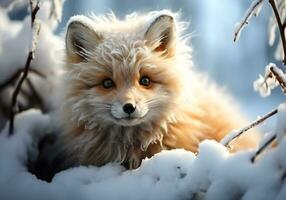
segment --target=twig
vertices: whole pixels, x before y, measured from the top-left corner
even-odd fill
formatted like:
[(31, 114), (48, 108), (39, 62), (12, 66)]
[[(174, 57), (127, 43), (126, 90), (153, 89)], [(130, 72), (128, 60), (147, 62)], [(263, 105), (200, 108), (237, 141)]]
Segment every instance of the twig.
[[(0, 91), (7, 87), (8, 86), (14, 83), (18, 78), (21, 74), (22, 73), (24, 72), (24, 69), (20, 69), (9, 78), (4, 82), (1, 84), (0, 85)], [(33, 73), (38, 76), (44, 79), (46, 79), (46, 76), (40, 72), (35, 69), (30, 68), (29, 71), (29, 73)]]
[(279, 83), (284, 94), (286, 94), (286, 81), (284, 77), (282, 77), (286, 75), (278, 68), (274, 66), (271, 66), (270, 69), (271, 72), (275, 78)]
[(33, 29), (34, 22), (36, 18), (36, 15), (39, 9), (39, 0), (30, 0), (31, 16), (31, 26)]
[(22, 85), (28, 74), (31, 62), (32, 61), (34, 57), (34, 53), (37, 45), (38, 36), (40, 31), (40, 27), (39, 23), (36, 22), (36, 15), (39, 9), (39, 0), (30, 0), (31, 12), (31, 23), (33, 35), (32, 40), (32, 45), (26, 61), (25, 67), (23, 73), (21, 73), (21, 76), (12, 95), (12, 100), (11, 105), (10, 116), (9, 131), (9, 135), (13, 134), (14, 128), (14, 117), (18, 110), (17, 105), (17, 98), (22, 86)]
[(269, 0), (269, 2), (273, 10), (278, 26), (278, 28), (279, 30), (282, 43), (283, 50), (284, 56), (283, 61), (282, 61), (285, 66), (286, 64), (286, 41), (284, 31), (286, 26), (284, 21), (282, 25), (282, 22), (276, 5), (275, 0)]
[(256, 11), (257, 13), (257, 9), (259, 9), (259, 7), (263, 2), (263, 0), (256, 0), (258, 1), (254, 1), (246, 12), (245, 16), (241, 22), (240, 22), (236, 28), (235, 32), (234, 33), (234, 37), (233, 41), (236, 42), (240, 34), (240, 33), (245, 26), (248, 25), (249, 21), (250, 20), (252, 16), (257, 16)]
[[(229, 144), (234, 140), (240, 136), (245, 132), (254, 127), (258, 125), (267, 119), (274, 115), (278, 112), (278, 109), (275, 109), (270, 112), (266, 114), (262, 117), (261, 117), (258, 119), (249, 124), (243, 128), (230, 138), (227, 140), (223, 142), (224, 146), (229, 147)], [(224, 140), (223, 138), (222, 142)]]
[(270, 138), (269, 139), (269, 140), (259, 148), (251, 158), (251, 162), (254, 163), (257, 157), (271, 144), (272, 144), (272, 143), (277, 137), (278, 136), (274, 135)]

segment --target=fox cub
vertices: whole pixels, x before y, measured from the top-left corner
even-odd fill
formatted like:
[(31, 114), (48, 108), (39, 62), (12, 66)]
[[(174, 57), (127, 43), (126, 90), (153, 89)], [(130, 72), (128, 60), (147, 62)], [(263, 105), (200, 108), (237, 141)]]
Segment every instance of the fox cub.
[[(186, 24), (177, 20), (176, 14), (164, 10), (149, 13), (145, 15), (133, 14), (129, 15), (122, 21), (116, 18), (113, 14), (103, 17), (93, 17), (78, 16), (72, 17), (68, 23), (66, 35), (66, 73), (64, 82), (61, 118), (63, 133), (56, 142), (58, 155), (63, 155), (55, 158), (59, 164), (58, 170), (79, 165), (93, 165), (100, 166), (110, 162), (120, 163), (129, 169), (137, 168), (145, 157), (149, 157), (165, 149), (182, 148), (194, 152), (198, 150), (198, 145), (202, 140), (209, 139), (220, 140), (233, 129), (240, 127), (246, 123), (239, 111), (224, 92), (213, 84), (209, 84), (204, 77), (192, 68), (191, 49), (187, 43), (187, 37), (182, 37), (182, 31), (186, 28)], [(256, 136), (249, 134), (234, 142), (234, 151), (254, 146), (256, 142)]]

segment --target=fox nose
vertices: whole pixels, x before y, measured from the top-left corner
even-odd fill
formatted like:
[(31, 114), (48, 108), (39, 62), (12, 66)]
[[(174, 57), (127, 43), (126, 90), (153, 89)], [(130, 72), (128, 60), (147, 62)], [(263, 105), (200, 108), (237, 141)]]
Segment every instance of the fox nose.
[(129, 103), (126, 103), (123, 107), (123, 111), (128, 114), (132, 114), (135, 110), (136, 108), (133, 104)]

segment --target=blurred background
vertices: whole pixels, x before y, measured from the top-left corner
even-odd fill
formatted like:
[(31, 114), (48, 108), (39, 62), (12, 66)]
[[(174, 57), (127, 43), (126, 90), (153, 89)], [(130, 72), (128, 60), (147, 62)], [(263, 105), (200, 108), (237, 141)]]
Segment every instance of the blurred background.
[[(270, 62), (275, 62), (281, 66), (281, 62), (275, 60), (274, 55), (276, 45), (269, 47), (268, 42), (268, 27), (269, 15), (272, 14), (268, 3), (266, 2), (258, 18), (253, 18), (249, 26), (243, 31), (239, 40), (234, 44), (233, 39), (234, 25), (240, 21), (252, 1), (250, 0), (239, 0), (235, 1), (223, 0), (218, 1), (208, 0), (201, 1), (181, 0), (157, 0), (155, 1), (147, 0), (66, 0), (64, 7), (62, 21), (56, 31), (58, 35), (63, 31), (66, 23), (71, 16), (77, 14), (87, 14), (92, 12), (98, 15), (107, 13), (111, 10), (122, 19), (127, 14), (136, 11), (146, 11), (164, 9), (169, 9), (173, 11), (180, 12), (184, 21), (190, 22), (190, 26), (188, 32), (192, 33), (193, 57), (196, 67), (207, 74), (213, 80), (228, 90), (237, 100), (245, 114), (251, 119), (255, 119), (257, 116), (262, 115), (275, 107), (285, 99), (279, 88), (276, 88), (271, 96), (264, 98), (260, 97), (258, 93), (253, 91), (253, 81), (257, 79), (259, 74), (263, 74), (265, 66)], [(10, 15), (16, 19), (21, 17), (20, 13)]]

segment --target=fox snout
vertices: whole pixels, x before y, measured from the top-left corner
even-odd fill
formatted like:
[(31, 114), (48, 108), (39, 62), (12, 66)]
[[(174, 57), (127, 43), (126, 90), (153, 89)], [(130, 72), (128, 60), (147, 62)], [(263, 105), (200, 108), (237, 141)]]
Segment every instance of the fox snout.
[(141, 118), (145, 116), (148, 110), (144, 105), (140, 105), (140, 103), (128, 102), (121, 103), (119, 102), (115, 102), (111, 107), (111, 114), (112, 114), (114, 118), (118, 119), (131, 118)]
[(147, 106), (139, 102), (140, 103), (137, 103), (128, 101), (123, 103), (119, 102), (115, 102), (111, 107), (111, 114), (114, 119), (113, 121), (117, 124), (125, 126), (132, 126), (140, 123), (145, 119), (143, 118), (147, 115), (149, 108), (148, 110)]

